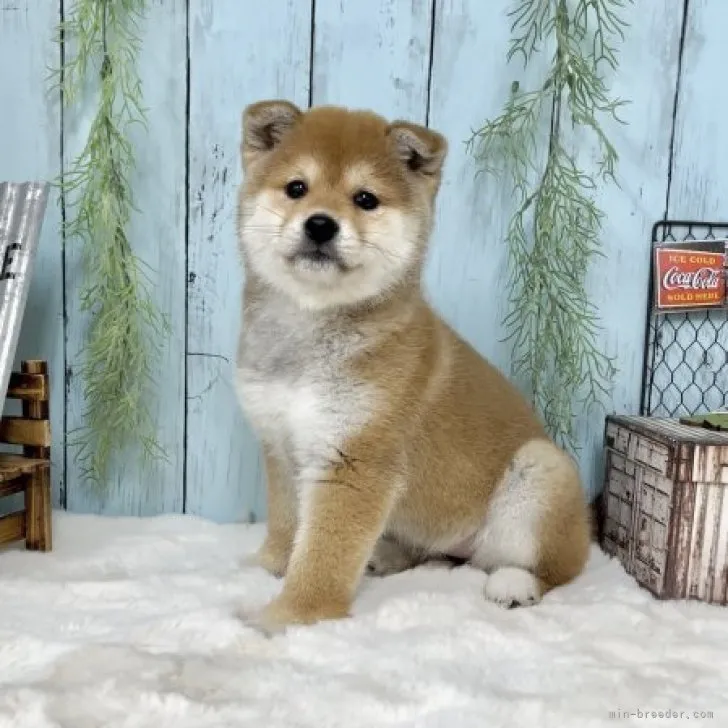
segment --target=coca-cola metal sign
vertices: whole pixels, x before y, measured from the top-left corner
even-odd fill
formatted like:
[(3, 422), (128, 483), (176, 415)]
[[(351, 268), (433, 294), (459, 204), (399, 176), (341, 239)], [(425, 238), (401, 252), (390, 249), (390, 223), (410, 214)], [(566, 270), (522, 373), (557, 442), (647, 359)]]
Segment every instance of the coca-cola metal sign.
[(655, 247), (655, 308), (662, 311), (673, 310), (686, 310), (721, 307), (726, 305), (726, 241), (709, 240), (674, 243), (665, 243)]

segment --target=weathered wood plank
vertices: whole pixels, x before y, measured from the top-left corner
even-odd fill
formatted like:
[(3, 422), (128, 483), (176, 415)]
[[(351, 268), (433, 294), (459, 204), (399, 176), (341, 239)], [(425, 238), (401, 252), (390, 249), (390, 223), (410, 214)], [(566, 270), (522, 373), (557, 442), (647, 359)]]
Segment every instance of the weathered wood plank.
[(515, 79), (528, 88), (535, 87), (542, 80), (544, 59), (537, 56), (526, 73), (518, 62), (505, 66), (510, 36), (510, 23), (507, 13), (514, 6), (510, 0), (495, 0), (486, 4), (475, 0), (437, 0), (430, 100), (430, 126), (445, 134), (450, 144), (439, 200), (434, 239), (424, 281), (436, 307), (453, 326), (496, 366), (506, 373), (510, 372), (510, 345), (502, 343), (503, 332), (501, 322), (505, 311), (506, 249), (503, 240), (512, 209), (512, 194), (499, 180), (478, 173), (478, 166), (465, 144), (475, 129), (500, 114)]
[[(723, 119), (728, 108), (728, 100), (720, 91), (724, 86), (724, 29), (728, 20), (728, 6), (706, 0), (690, 0), (686, 24), (675, 120), (674, 143), (667, 208), (668, 218), (704, 221), (725, 221), (728, 217), (728, 143)], [(724, 408), (728, 389), (728, 327), (724, 326), (717, 332), (712, 325), (702, 326), (703, 313), (690, 314), (691, 321), (698, 329), (697, 337), (689, 324), (682, 327), (674, 338), (675, 343), (664, 357), (676, 370), (674, 375), (663, 370), (655, 385), (667, 390), (664, 400), (669, 407), (681, 407), (681, 413), (702, 403), (699, 388), (690, 386), (693, 377), (686, 368), (679, 365), (685, 349), (689, 347), (687, 361), (693, 369), (700, 367), (696, 382), (703, 391), (708, 390), (702, 410)], [(697, 346), (689, 346), (695, 338), (707, 355)], [(669, 384), (675, 381), (683, 396)], [(666, 328), (666, 337), (670, 336), (670, 329)], [(669, 338), (662, 346), (669, 346)]]
[[(46, 421), (50, 428), (48, 402), (37, 399), (24, 399), (22, 402), (22, 416), (27, 419)], [(29, 376), (38, 376), (47, 377), (48, 366), (46, 362), (37, 360), (32, 360), (28, 361), (23, 361), (21, 365), (22, 374)], [(27, 444), (23, 449), (23, 453), (27, 458), (50, 459), (50, 449), (49, 445), (38, 446), (31, 444)]]
[(26, 516), (24, 512), (16, 512), (0, 517), (0, 544), (11, 543), (25, 538), (26, 532)]
[(698, 220), (727, 220), (726, 200), (728, 195), (728, 147), (723, 119), (728, 111), (728, 98), (718, 90), (724, 88), (724, 32), (728, 18), (728, 6), (708, 0), (690, 0), (685, 35), (675, 122), (675, 135), (667, 216), (671, 218)]
[(11, 374), (7, 393), (7, 397), (27, 401), (44, 401), (48, 399), (49, 393), (48, 383), (46, 375), (34, 374), (26, 374), (15, 372)]
[[(612, 96), (631, 101), (619, 113), (626, 124), (605, 120), (604, 129), (620, 155), (617, 173), (618, 187), (612, 184), (599, 184), (596, 191), (596, 202), (604, 212), (602, 246), (605, 257), (597, 262), (588, 274), (587, 287), (592, 299), (599, 309), (603, 327), (599, 337), (600, 349), (615, 357), (617, 372), (612, 393), (606, 403), (608, 412), (637, 413), (640, 407), (646, 303), (650, 266), (650, 242), (652, 224), (664, 214), (667, 185), (672, 119), (681, 30), (682, 6), (678, 13), (672, 0), (659, 0), (652, 3), (626, 4), (621, 13), (629, 25), (623, 42), (619, 43), (620, 70), (607, 78)], [(586, 488), (592, 496), (602, 488), (604, 409), (597, 408), (581, 413), (577, 420), (577, 431), (580, 435), (580, 465)], [(584, 169), (595, 171), (593, 142), (580, 136), (579, 160)], [(660, 53), (645, 54), (644, 49), (657, 37), (661, 38)]]
[(30, 458), (18, 455), (6, 453), (0, 453), (0, 495), (5, 495), (9, 494), (4, 484), (8, 483), (23, 475), (31, 473), (36, 469), (40, 467), (47, 467), (48, 463), (46, 460)]
[[(130, 181), (138, 210), (132, 217), (129, 233), (133, 248), (151, 268), (153, 299), (168, 319), (170, 328), (155, 375), (156, 384), (150, 394), (153, 418), (157, 425), (158, 439), (169, 458), (142, 469), (139, 457), (133, 454), (120, 458), (113, 464), (108, 483), (102, 489), (85, 482), (75, 449), (68, 453), (68, 508), (75, 511), (141, 515), (182, 511), (183, 497), (184, 362), (185, 318), (185, 191), (186, 9), (184, 0), (158, 0), (148, 4), (148, 15), (141, 25), (142, 38), (139, 65), (148, 124), (146, 129), (137, 126), (130, 130), (138, 163)], [(79, 310), (79, 293), (83, 285), (79, 244), (70, 241), (66, 261), (68, 324), (67, 356), (70, 376), (67, 422), (69, 433), (83, 424), (83, 383), (80, 372), (88, 320)], [(96, 109), (96, 101), (90, 93), (79, 105), (66, 113), (64, 133), (66, 166), (81, 149)]]
[(241, 111), (246, 104), (266, 98), (283, 97), (305, 107), (309, 94), (311, 3), (293, 0), (270, 3), (262, 10), (236, 0), (190, 0), (190, 70), (191, 74), (188, 273), (187, 432), (186, 453), (187, 487), (186, 511), (223, 521), (257, 518), (264, 512), (265, 499), (258, 445), (248, 424), (241, 414), (232, 383), (240, 320), (241, 267), (237, 252), (235, 222), (237, 190), (241, 177), (239, 157)]
[(433, 0), (418, 2), (402, 2), (398, 0), (375, 0), (344, 3), (339, 0), (316, 0), (314, 26), (313, 98), (314, 104), (331, 103), (373, 110), (393, 118), (404, 118), (424, 124), (426, 114)]
[(9, 481), (3, 479), (7, 477), (8, 473), (4, 472), (2, 467), (2, 463), (0, 461), (0, 498), (13, 495), (24, 493), (25, 489), (25, 482), (17, 477), (18, 473), (14, 473), (14, 479)]
[[(502, 284), (506, 277), (506, 250), (502, 239), (512, 210), (508, 191), (490, 179), (474, 180), (474, 164), (458, 141), (468, 138), (470, 130), (501, 111), (513, 80), (520, 80), (523, 87), (534, 87), (543, 76), (544, 66), (533, 65), (526, 79), (520, 65), (515, 64), (478, 85), (479, 69), (502, 69), (511, 29), (505, 13), (512, 5), (505, 0), (490, 4), (445, 0), (438, 4), (432, 90), (431, 125), (447, 132), (451, 141), (450, 159), (441, 197), (436, 244), (427, 274), (434, 300), (462, 333), (503, 371), (510, 372), (510, 345), (502, 342), (502, 320), (507, 293)], [(619, 372), (610, 409), (635, 413), (639, 407), (650, 226), (664, 209), (672, 107), (680, 31), (680, 15), (670, 11), (670, 0), (662, 0), (652, 5), (628, 5), (625, 13), (631, 25), (620, 48), (622, 67), (631, 69), (610, 80), (613, 95), (633, 100), (623, 113), (628, 125), (609, 124), (606, 129), (622, 156), (619, 177), (621, 189), (605, 186), (598, 191), (598, 200), (606, 214), (603, 239), (606, 258), (590, 276), (589, 289), (602, 314), (605, 328), (601, 341), (607, 352), (616, 353)], [(582, 433), (581, 467), (587, 489), (592, 493), (602, 486), (601, 454), (604, 414), (597, 410), (579, 418), (578, 431)], [(661, 53), (648, 57), (643, 50), (654, 36), (666, 39)], [(580, 156), (584, 165), (590, 165), (589, 147)]]
[(30, 476), (25, 495), (26, 521), (26, 549), (45, 552), (52, 550), (52, 538), (50, 493), (47, 468), (35, 468)]
[[(49, 0), (39, 3), (34, 0), (0, 0), (0, 66), (3, 70), (0, 82), (0, 96), (3, 100), (4, 110), (0, 117), (0, 178), (13, 181), (38, 180), (55, 181), (60, 175), (60, 94), (52, 89), (48, 79), (49, 69), (58, 67), (60, 60), (59, 48), (53, 39), (55, 27), (60, 18), (60, 0)], [(53, 502), (58, 506), (64, 501), (65, 481), (63, 446), (64, 440), (64, 330), (63, 257), (60, 232), (61, 212), (56, 188), (51, 192), (35, 262), (15, 363), (17, 370), (23, 358), (42, 358), (49, 362), (51, 380), (56, 383), (51, 393), (50, 410), (53, 438), (52, 474)]]
[(49, 447), (51, 443), (51, 434), (49, 421), (43, 420), (32, 420), (14, 416), (6, 416), (0, 422), (0, 442), (15, 445), (23, 445), (37, 447)]

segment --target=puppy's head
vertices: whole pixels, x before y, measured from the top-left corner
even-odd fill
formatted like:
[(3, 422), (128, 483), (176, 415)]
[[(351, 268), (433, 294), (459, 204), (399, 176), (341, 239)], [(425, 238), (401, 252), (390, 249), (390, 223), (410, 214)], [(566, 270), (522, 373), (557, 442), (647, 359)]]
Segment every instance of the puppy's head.
[(242, 157), (245, 176), (239, 207), (239, 236), (246, 264), (267, 284), (295, 299), (302, 307), (316, 309), (350, 305), (385, 295), (403, 283), (418, 281), (432, 223), (434, 203), (446, 150), (446, 140), (438, 133), (408, 122), (388, 122), (375, 114), (323, 106), (304, 112), (286, 101), (265, 101), (248, 106), (243, 115)]

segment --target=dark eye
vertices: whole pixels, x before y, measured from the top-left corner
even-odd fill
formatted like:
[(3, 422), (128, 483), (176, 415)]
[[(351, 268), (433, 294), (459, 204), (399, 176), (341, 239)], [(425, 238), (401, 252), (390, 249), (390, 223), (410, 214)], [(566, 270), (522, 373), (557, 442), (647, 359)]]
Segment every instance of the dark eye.
[(286, 185), (285, 191), (288, 197), (292, 199), (298, 199), (304, 197), (308, 190), (307, 185), (302, 180), (293, 180)]
[(356, 205), (362, 209), (368, 211), (373, 210), (379, 206), (379, 199), (374, 194), (367, 191), (359, 191), (354, 195), (353, 200)]

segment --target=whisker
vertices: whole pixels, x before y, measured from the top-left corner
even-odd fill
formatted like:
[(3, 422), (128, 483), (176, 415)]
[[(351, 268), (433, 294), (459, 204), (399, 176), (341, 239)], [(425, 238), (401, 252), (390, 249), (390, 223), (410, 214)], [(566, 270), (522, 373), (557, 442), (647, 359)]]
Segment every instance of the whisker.
[[(383, 257), (391, 261), (395, 261), (402, 262), (407, 260), (407, 256), (401, 255), (393, 251), (386, 246), (376, 242), (376, 237), (383, 239), (388, 240), (390, 236), (372, 230), (366, 237), (352, 234), (342, 235), (339, 238), (342, 243), (349, 243), (353, 242), (375, 251)], [(242, 229), (243, 233), (253, 233), (270, 237), (272, 239), (280, 236), (283, 226), (279, 224), (243, 224)], [(274, 215), (281, 221), (285, 221), (285, 217), (278, 212), (266, 206), (260, 206), (260, 208)]]
[(264, 205), (259, 205), (259, 208), (274, 215), (279, 219), (285, 221), (285, 218), (281, 213), (274, 209)]
[(391, 260), (403, 261), (407, 259), (406, 257), (398, 254), (393, 251), (386, 248), (371, 241), (366, 238), (361, 238), (360, 242), (370, 248), (375, 250), (384, 257), (388, 258)]

